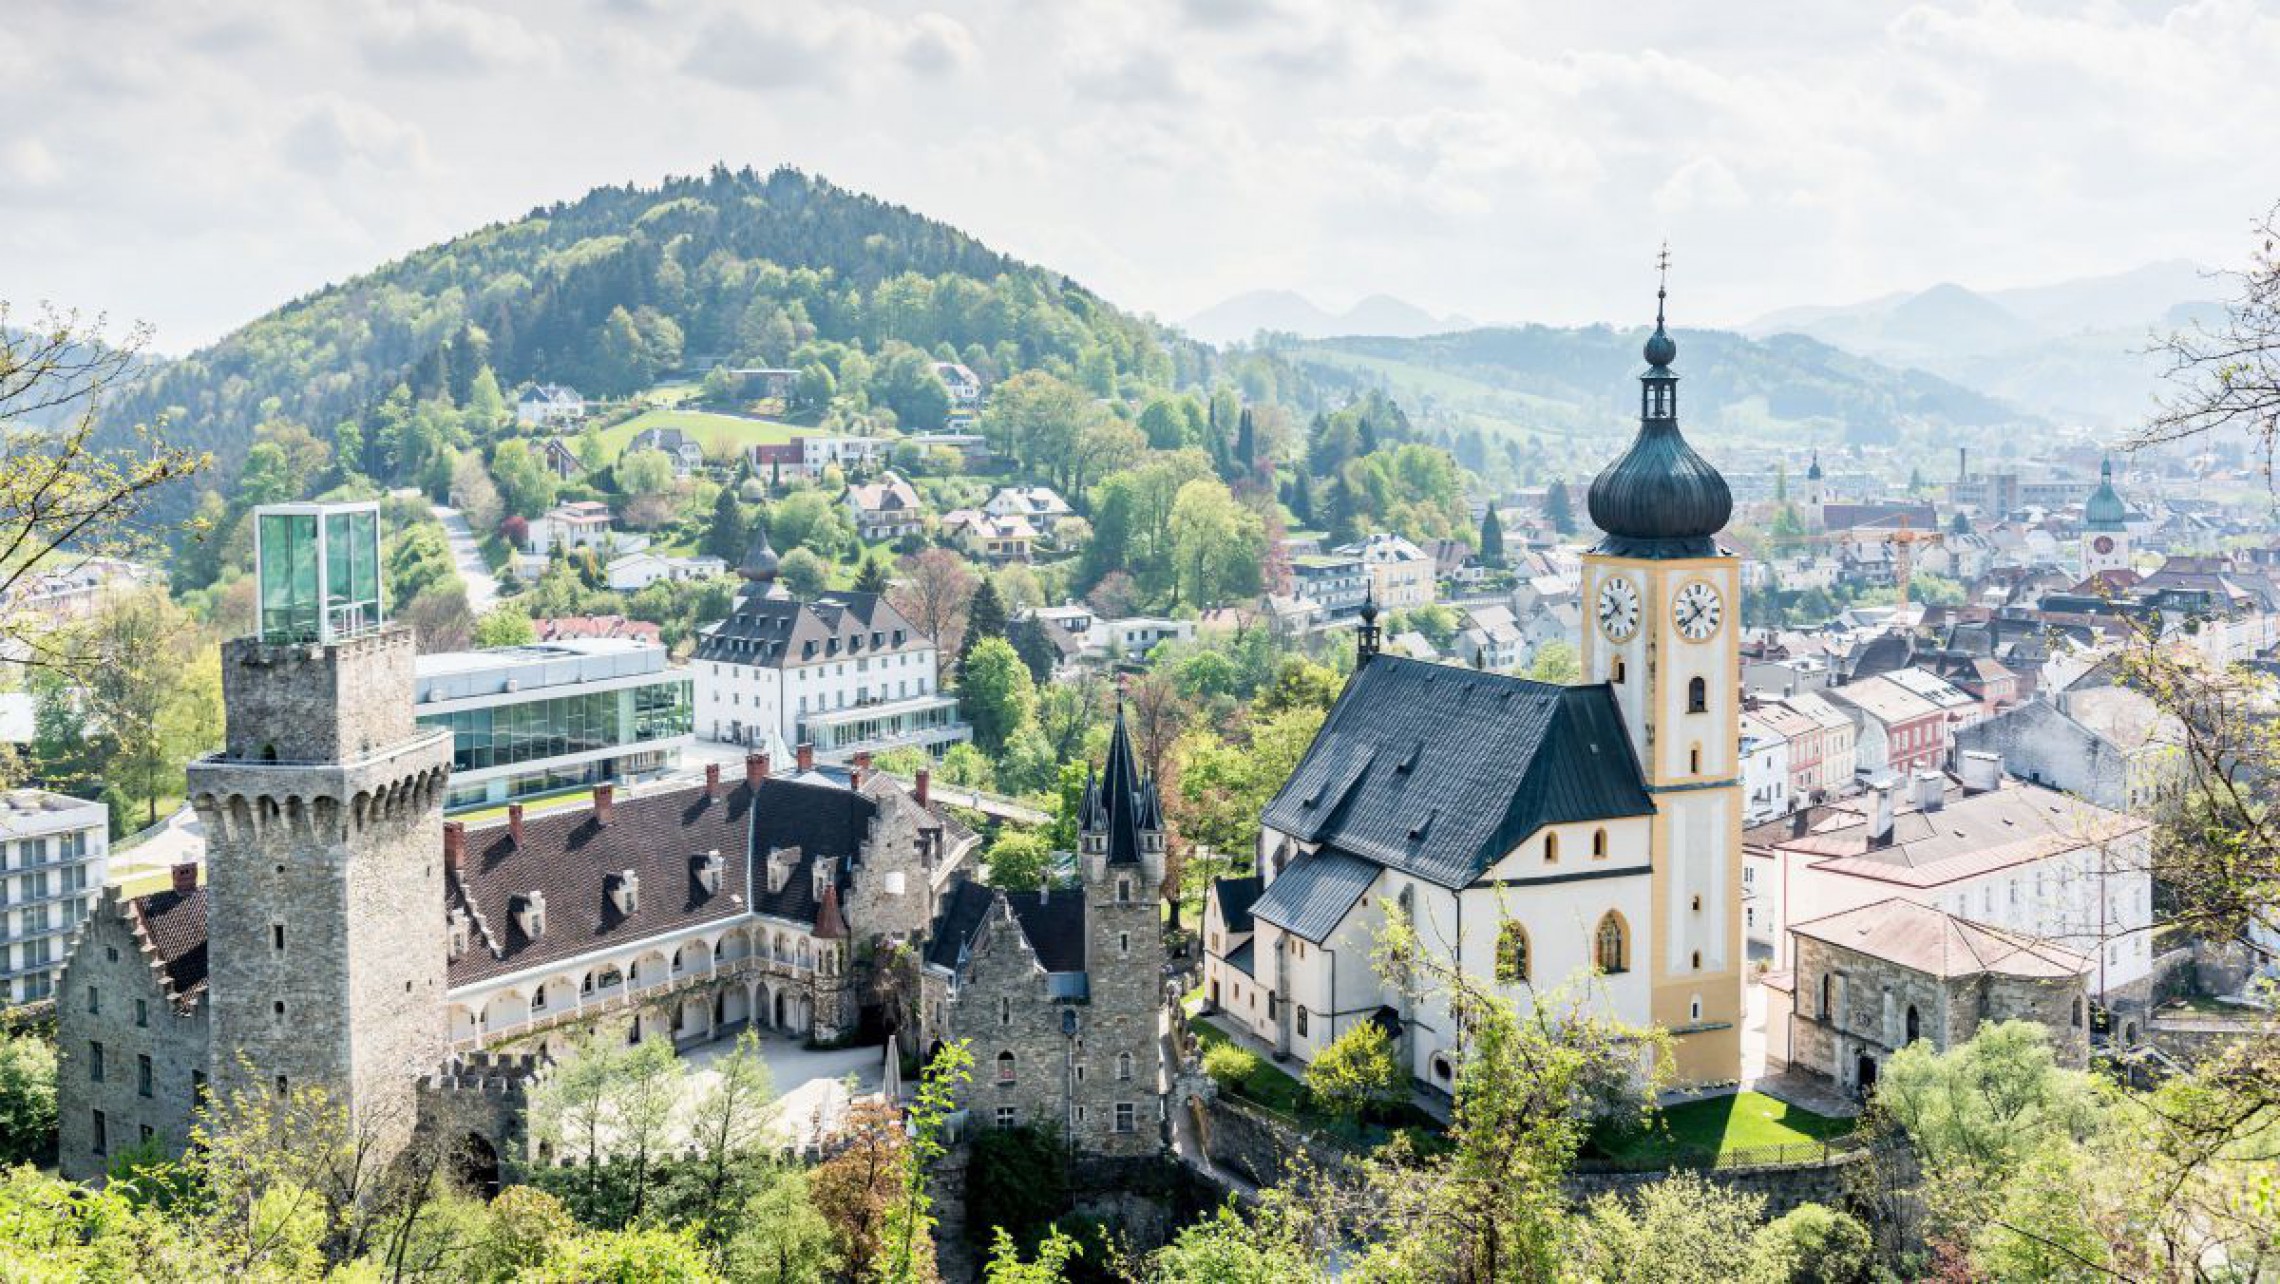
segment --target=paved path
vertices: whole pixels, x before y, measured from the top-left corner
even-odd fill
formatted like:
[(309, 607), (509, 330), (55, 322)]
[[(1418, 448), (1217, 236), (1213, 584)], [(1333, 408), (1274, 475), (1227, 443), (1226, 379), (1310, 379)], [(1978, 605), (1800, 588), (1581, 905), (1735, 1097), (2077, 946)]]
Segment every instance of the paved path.
[(478, 616), (488, 611), (498, 600), (498, 582), (489, 570), (477, 540), (464, 515), (457, 508), (431, 504), (432, 511), (444, 528), (459, 573), (465, 584), (470, 608)]
[[(814, 1051), (795, 1039), (763, 1032), (759, 1041), (777, 1096), (772, 1130), (782, 1145), (801, 1152), (841, 1127), (853, 1100), (880, 1091), (885, 1052), (879, 1045)], [(687, 1133), (696, 1104), (717, 1085), (719, 1073), (714, 1064), (735, 1050), (735, 1038), (723, 1038), (679, 1052), (686, 1073), (671, 1129), (670, 1149), (692, 1145)], [(564, 1158), (581, 1159), (583, 1152), (573, 1147), (563, 1149)], [(605, 1152), (614, 1144), (606, 1129), (601, 1144)]]
[(164, 820), (161, 826), (130, 848), (114, 851), (108, 864), (107, 881), (115, 885), (139, 878), (164, 876), (173, 865), (188, 862), (203, 863), (206, 843), (203, 828), (193, 809), (185, 805)]

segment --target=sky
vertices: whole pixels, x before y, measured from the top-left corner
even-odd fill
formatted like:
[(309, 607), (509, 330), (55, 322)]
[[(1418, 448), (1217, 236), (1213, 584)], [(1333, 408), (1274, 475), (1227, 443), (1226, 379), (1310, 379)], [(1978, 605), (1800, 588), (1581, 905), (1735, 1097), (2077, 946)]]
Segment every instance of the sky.
[(1174, 322), (1244, 290), (1292, 288), (1336, 309), (1375, 292), (1483, 321), (1634, 322), (1650, 307), (1656, 246), (1671, 242), (1674, 322), (1732, 325), (1781, 306), (1848, 301), (1949, 280), (1989, 289), (2119, 271), (2160, 259), (2243, 262), (2253, 220), (2280, 198), (2280, 169), (2249, 129), (2280, 114), (2280, 4), (2028, 3), (1997, 0), (1541, 3), (1536, 0), (746, 0), (14, 0), (0, 34), (0, 145), (0, 296), (22, 307), (41, 300), (151, 323), (158, 351), (187, 351), (295, 297), (414, 249), (597, 187), (730, 166), (790, 164), (958, 225), (998, 248), (1067, 273), (1123, 306)]

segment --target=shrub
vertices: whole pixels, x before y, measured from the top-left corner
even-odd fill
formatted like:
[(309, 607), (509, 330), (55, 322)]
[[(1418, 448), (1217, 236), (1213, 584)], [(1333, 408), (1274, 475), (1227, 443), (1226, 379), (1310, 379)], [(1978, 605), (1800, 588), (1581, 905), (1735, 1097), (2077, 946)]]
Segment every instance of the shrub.
[(1383, 1028), (1372, 1020), (1346, 1030), (1316, 1057), (1306, 1076), (1306, 1085), (1313, 1098), (1329, 1113), (1347, 1119), (1357, 1119), (1374, 1108), (1385, 1108), (1402, 1100), (1406, 1077)]
[(1222, 1043), (1209, 1048), (1204, 1055), (1202, 1064), (1207, 1075), (1224, 1090), (1240, 1091), (1260, 1067), (1259, 1059), (1253, 1054), (1235, 1045)]

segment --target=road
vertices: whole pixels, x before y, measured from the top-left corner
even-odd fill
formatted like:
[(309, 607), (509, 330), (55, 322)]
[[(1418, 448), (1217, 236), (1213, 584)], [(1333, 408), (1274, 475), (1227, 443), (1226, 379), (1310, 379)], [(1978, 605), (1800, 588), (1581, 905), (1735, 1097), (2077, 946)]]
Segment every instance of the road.
[(478, 616), (488, 611), (498, 600), (498, 582), (490, 572), (475, 536), (464, 515), (458, 509), (438, 504), (430, 507), (443, 526), (459, 573), (466, 586), (470, 609)]

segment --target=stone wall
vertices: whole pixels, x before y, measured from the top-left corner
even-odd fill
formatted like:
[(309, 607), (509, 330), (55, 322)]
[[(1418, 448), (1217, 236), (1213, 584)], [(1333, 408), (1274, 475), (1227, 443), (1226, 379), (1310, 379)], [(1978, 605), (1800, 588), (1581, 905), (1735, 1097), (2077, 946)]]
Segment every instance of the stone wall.
[(1063, 1011), (1076, 1005), (1055, 1001), (1047, 992), (1047, 976), (1006, 902), (1000, 900), (979, 932), (957, 996), (945, 1003), (950, 1039), (967, 1039), (975, 1062), (971, 1081), (958, 1095), (973, 1128), (995, 1127), (1003, 1117), (1018, 1125), (1042, 1120), (1061, 1128), (1069, 1100), (1072, 1041), (1063, 1031)]
[(266, 647), (240, 640), (225, 654), (226, 709), (231, 747), (275, 746), (279, 762), (234, 757), (190, 764), (188, 790), (207, 832), (209, 993), (214, 1051), (211, 1073), (219, 1089), (315, 1086), (352, 1113), (382, 1159), (409, 1140), (417, 1115), (416, 1084), (444, 1061), (446, 959), (440, 804), (451, 755), (449, 733), (412, 724), (411, 635), (391, 630), (327, 647)]
[(1345, 1148), (1326, 1136), (1301, 1132), (1288, 1121), (1251, 1103), (1220, 1093), (1207, 1098), (1197, 1097), (1174, 1108), (1198, 1110), (1204, 1150), (1213, 1163), (1261, 1187), (1280, 1183), (1294, 1166), (1327, 1170), (1344, 1166), (1349, 1156)]
[[(1904, 1146), (1836, 1152), (1825, 1162), (1698, 1170), (1698, 1175), (1708, 1182), (1736, 1192), (1760, 1196), (1766, 1200), (1764, 1215), (1771, 1220), (1809, 1202), (1839, 1208), (1855, 1203), (1857, 1184), (1870, 1178), (1873, 1164), (1882, 1163), (1890, 1170), (1876, 1176), (1878, 1180), (1912, 1184), (1918, 1175), (1912, 1152)], [(1563, 1190), (1578, 1203), (1607, 1193), (1629, 1195), (1669, 1177), (1668, 1171), (1644, 1173), (1570, 1173), (1563, 1181)]]
[(1847, 1088), (1860, 1085), (1862, 1056), (1877, 1064), (1910, 1041), (1908, 1012), (1916, 1013), (1914, 1035), (1943, 1050), (1970, 1040), (1984, 1023), (2023, 1019), (2043, 1026), (2050, 1033), (2062, 1064), (2078, 1067), (2087, 1064), (2089, 1045), (2087, 981), (2081, 977), (2048, 980), (1981, 974), (1943, 979), (1861, 952), (1808, 937), (1796, 937), (1795, 1004), (1790, 1020), (1790, 1063), (1826, 1076)]
[[(1159, 1089), (1165, 956), (1158, 894), (1161, 873), (1144, 866), (1108, 866), (1095, 876), (1089, 869), (1085, 899), (1089, 1000), (1081, 1014), (1076, 1134), (1079, 1147), (1094, 1154), (1134, 1156), (1154, 1154), (1164, 1149), (1163, 1099)], [(1120, 1127), (1120, 1109), (1130, 1120)]]
[[(59, 1172), (70, 1180), (92, 1180), (107, 1171), (109, 1157), (138, 1144), (146, 1127), (171, 1156), (186, 1147), (191, 1120), (209, 1063), (208, 1017), (202, 1002), (177, 1006), (161, 984), (159, 966), (127, 919), (118, 887), (107, 888), (79, 934), (64, 971), (57, 1004)], [(106, 1142), (103, 1154), (94, 1148), (94, 1115), (102, 1112)], [(151, 1091), (143, 1095), (140, 1058), (151, 1058)], [(94, 1044), (102, 1045), (103, 1078), (93, 1079)]]
[(843, 911), (850, 927), (866, 939), (887, 938), (909, 941), (923, 940), (938, 911), (932, 891), (931, 871), (922, 850), (921, 820), (932, 822), (915, 801), (898, 789), (879, 789), (868, 794), (879, 807), (853, 871), (854, 879)]

